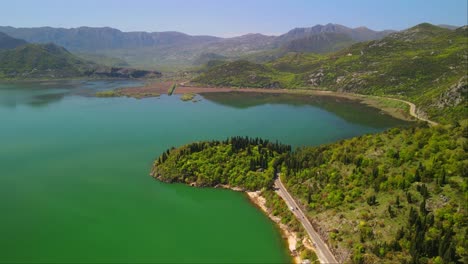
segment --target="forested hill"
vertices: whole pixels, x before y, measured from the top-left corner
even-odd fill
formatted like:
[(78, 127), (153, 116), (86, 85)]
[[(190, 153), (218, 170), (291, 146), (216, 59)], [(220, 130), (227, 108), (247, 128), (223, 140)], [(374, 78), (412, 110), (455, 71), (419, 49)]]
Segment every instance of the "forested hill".
[(160, 73), (156, 71), (138, 70), (127, 68), (109, 67), (103, 66), (81, 59), (69, 52), (64, 48), (51, 43), (47, 44), (24, 44), (12, 49), (8, 49), (0, 52), (0, 79), (17, 79), (40, 78), (59, 78), (82, 77), (105, 77), (128, 78), (155, 77), (160, 76)]
[(163, 153), (155, 162), (152, 171), (153, 176), (165, 182), (176, 182), (192, 184), (198, 186), (208, 186), (212, 187), (219, 184), (228, 185), (232, 187), (239, 187), (248, 190), (256, 190), (272, 187), (275, 174), (274, 167), (280, 160), (281, 154), (289, 152), (291, 148), (290, 146), (277, 143), (272, 143), (266, 140), (238, 137), (234, 137), (223, 141), (197, 142), (186, 145), (176, 149), (170, 149)]
[(383, 133), (363, 136), (317, 147), (305, 147), (291, 152), (290, 147), (257, 139), (235, 138), (224, 141), (198, 142), (166, 151), (155, 161), (152, 173), (157, 178), (166, 182), (179, 182), (201, 186), (214, 186), (221, 184), (252, 190), (271, 189), (275, 171), (280, 171), (283, 182), (300, 203), (340, 260), (346, 259), (354, 263), (455, 263), (466, 262), (468, 255), (465, 237), (468, 231), (466, 200), (468, 193), (468, 138), (468, 122), (454, 126), (439, 126), (431, 128), (421, 125), (405, 129), (395, 128)]
[[(332, 23), (324, 25), (316, 25), (312, 27), (293, 29), (286, 33), (279, 36), (268, 36), (260, 34), (250, 34), (229, 38), (223, 38), (211, 36), (193, 36), (178, 32), (123, 32), (115, 28), (101, 27), (56, 28), (48, 27), (28, 28), (0, 27), (0, 31), (16, 38), (23, 39), (31, 43), (43, 44), (48, 43), (54, 43), (74, 52), (117, 58), (124, 60), (134, 67), (154, 68), (159, 69), (163, 67), (173, 70), (187, 69), (198, 63), (205, 53), (212, 53), (217, 55), (234, 59), (257, 52), (271, 51), (284, 46), (288, 47), (288, 43), (295, 40), (300, 40), (290, 48), (294, 50), (302, 50), (304, 43), (309, 43), (316, 47), (313, 52), (326, 52), (334, 50), (338, 47), (348, 46), (357, 41), (379, 39), (393, 32), (388, 30), (382, 31), (374, 31), (365, 27), (351, 28)], [(341, 35), (339, 38), (333, 34)]]
[(0, 51), (14, 48), (27, 44), (27, 42), (23, 40), (14, 38), (4, 33), (0, 32)]
[(466, 251), (467, 217), (466, 198), (468, 194), (468, 144), (467, 140), (468, 126), (465, 121), (463, 125), (429, 128), (392, 129), (384, 133), (359, 137), (324, 146), (303, 148), (296, 151), (286, 158), (282, 168), (283, 181), (304, 207), (311, 212), (310, 216), (320, 227), (321, 232), (327, 237), (332, 248), (337, 248), (338, 255), (343, 256), (352, 251), (352, 261), (356, 263), (379, 263), (383, 262), (400, 263), (447, 263), (466, 262), (468, 256)]
[(424, 23), (404, 31), (391, 34), (384, 39), (358, 43), (342, 50), (328, 55), (318, 55), (307, 53), (290, 53), (274, 61), (261, 65), (246, 61), (227, 63), (210, 68), (193, 81), (205, 85), (273, 88), (271, 87), (314, 89), (319, 89), (396, 97), (408, 100), (417, 104), (422, 115), (426, 114), (439, 121), (453, 121), (468, 115), (467, 108), (468, 79), (466, 75), (468, 64), (468, 26), (452, 30)]

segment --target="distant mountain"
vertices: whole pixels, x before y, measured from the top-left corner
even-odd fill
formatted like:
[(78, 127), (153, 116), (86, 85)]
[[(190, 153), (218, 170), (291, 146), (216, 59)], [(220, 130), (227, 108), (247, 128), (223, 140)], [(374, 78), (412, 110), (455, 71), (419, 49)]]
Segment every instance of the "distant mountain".
[[(210, 36), (192, 36), (177, 32), (123, 32), (119, 30), (107, 27), (98, 28), (86, 27), (73, 28), (69, 29), (45, 27), (35, 28), (24, 28), (0, 27), (0, 31), (13, 37), (23, 39), (32, 43), (54, 43), (64, 47), (72, 52), (103, 55), (107, 57), (115, 57), (127, 62), (133, 66), (152, 68), (158, 68), (170, 70), (174, 68), (186, 68), (196, 63), (197, 59), (204, 53), (213, 53), (233, 59), (254, 53), (273, 50), (286, 46), (293, 40), (305, 39), (290, 45), (314, 52), (327, 52), (336, 48), (324, 48), (327, 42), (336, 47), (342, 47), (352, 44), (347, 38), (358, 41), (382, 38), (393, 31), (374, 31), (363, 27), (352, 29), (338, 24), (328, 24), (326, 25), (319, 25), (309, 28), (298, 28), (290, 31), (280, 36), (268, 36), (260, 34), (251, 34), (230, 38), (222, 38)], [(333, 38), (329, 36), (328, 40), (323, 37), (330, 33), (342, 34), (345, 41), (339, 43), (340, 38)], [(322, 35), (322, 37), (312, 37), (316, 35)]]
[(24, 28), (0, 27), (0, 31), (17, 38), (20, 38), (32, 43), (53, 43), (62, 46), (71, 51), (91, 52), (97, 50), (124, 49), (129, 49), (160, 46), (175, 45), (192, 45), (200, 43), (206, 43), (211, 41), (220, 40), (216, 37), (204, 36), (191, 36), (177, 32), (156, 32), (152, 33), (144, 32), (123, 32), (117, 29), (106, 27), (97, 28), (89, 27), (83, 27), (67, 29), (63, 28), (42, 27), (36, 28)]
[(365, 27), (349, 28), (345, 26), (337, 24), (332, 24), (330, 23), (325, 25), (317, 25), (312, 27), (304, 28), (297, 28), (293, 29), (286, 33), (278, 37), (276, 41), (282, 43), (293, 40), (307, 37), (324, 33), (334, 33), (343, 34), (355, 41), (363, 41), (380, 39), (391, 33), (396, 32), (392, 30), (376, 31), (372, 30)]
[(356, 42), (349, 36), (343, 33), (320, 33), (318, 34), (310, 35), (306, 37), (292, 40), (284, 45), (283, 49), (288, 52), (302, 52), (325, 53), (339, 50), (348, 46)]
[(13, 49), (20, 46), (27, 44), (27, 42), (23, 40), (14, 38), (4, 33), (0, 32), (0, 50)]
[(46, 78), (63, 78), (92, 76), (102, 77), (137, 78), (142, 77), (156, 77), (160, 75), (160, 72), (138, 70), (126, 68), (113, 68), (99, 65), (83, 60), (72, 54), (64, 48), (51, 43), (47, 44), (28, 44), (0, 52), (0, 79), (4, 78), (11, 79)]
[(238, 56), (243, 54), (250, 53), (267, 49), (271, 49), (276, 47), (276, 36), (268, 36), (261, 34), (248, 34), (240, 36), (229, 38), (222, 39), (216, 42), (211, 43), (203, 47), (207, 51), (219, 53), (225, 56)]
[(448, 29), (453, 30), (458, 29), (456, 28), (460, 28), (458, 26), (443, 24), (438, 24), (440, 25), (436, 25), (439, 27)]
[(468, 27), (463, 27), (451, 30), (435, 26), (428, 23), (424, 23), (403, 31), (390, 34), (382, 39), (356, 43), (351, 46), (337, 52), (325, 55), (294, 53), (289, 53), (280, 58), (265, 64), (250, 65), (244, 61), (235, 62), (224, 64), (211, 68), (194, 80), (200, 84), (246, 87), (250, 86), (269, 88), (273, 87), (322, 89), (367, 94), (393, 96), (410, 100), (417, 104), (421, 115), (427, 114), (440, 121), (449, 120), (456, 120), (463, 116), (467, 117), (468, 78), (465, 71), (468, 66), (466, 59), (468, 35)]
[(80, 58), (81, 58), (87, 61), (93, 62), (93, 63), (107, 66), (112, 67), (130, 67), (130, 65), (125, 61), (121, 59), (98, 54), (82, 53), (73, 53), (76, 55)]

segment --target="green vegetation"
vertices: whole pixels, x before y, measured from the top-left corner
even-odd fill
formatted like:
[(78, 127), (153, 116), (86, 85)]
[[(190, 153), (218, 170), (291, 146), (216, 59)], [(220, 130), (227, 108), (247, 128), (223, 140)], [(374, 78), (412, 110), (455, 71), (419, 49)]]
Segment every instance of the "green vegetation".
[(14, 38), (4, 33), (0, 32), (0, 51), (2, 50), (13, 49), (20, 46), (27, 44), (27, 42), (21, 39)]
[(90, 68), (91, 65), (79, 59), (61, 47), (51, 44), (26, 44), (18, 47), (0, 52), (0, 78), (39, 78), (43, 77), (48, 78), (59, 78), (79, 76), (84, 76), (86, 71)]
[(125, 96), (129, 96), (139, 99), (147, 97), (159, 97), (160, 95), (159, 93), (155, 92), (143, 92), (145, 93), (140, 93), (127, 95)]
[(95, 93), (96, 98), (97, 97), (124, 97), (122, 96), (130, 97), (138, 99), (149, 97), (159, 97), (160, 95), (159, 93), (151, 92), (145, 92), (131, 93), (127, 93), (121, 89), (117, 89), (113, 90), (103, 91)]
[(228, 59), (228, 57), (219, 54), (213, 53), (203, 53), (198, 56), (198, 58), (192, 63), (195, 65), (203, 65), (211, 63), (214, 61), (223, 61)]
[(168, 90), (168, 95), (171, 96), (175, 90), (177, 86), (177, 85), (175, 82)]
[[(352, 43), (350, 39), (357, 41), (379, 39), (390, 32), (386, 31), (377, 32), (364, 28), (348, 28), (344, 26), (335, 24), (326, 24), (308, 28), (294, 29), (280, 36), (268, 36), (260, 34), (251, 34), (230, 38), (221, 38), (210, 36), (192, 36), (178, 32), (137, 32), (122, 32), (116, 29), (105, 27), (98, 28), (86, 27), (71, 29), (45, 27), (35, 28), (26, 28), (0, 27), (0, 31), (16, 38), (24, 39), (32, 43), (52, 42), (62, 46), (73, 52), (102, 55), (109, 57), (123, 59), (133, 67), (157, 70), (167, 72), (189, 69), (204, 64), (209, 60), (232, 60), (242, 58), (258, 62), (277, 58), (278, 53), (283, 53), (289, 50), (305, 50), (315, 52), (327, 52), (341, 48)], [(109, 66), (114, 66), (102, 62), (98, 62)]]
[[(297, 232), (300, 239), (306, 235), (302, 226), (289, 209), (286, 204), (272, 189), (276, 168), (287, 153), (291, 151), (291, 146), (271, 142), (267, 140), (238, 137), (234, 137), (223, 141), (198, 142), (189, 144), (176, 149), (172, 148), (163, 153), (154, 163), (152, 175), (165, 182), (177, 182), (206, 187), (221, 185), (226, 185), (232, 187), (237, 187), (247, 190), (262, 190), (262, 195), (266, 200), (266, 206), (273, 216), (281, 217), (281, 223), (286, 225), (292, 232)], [(297, 249), (303, 259), (317, 260), (317, 255), (299, 242)]]
[(409, 112), (410, 106), (406, 103), (388, 98), (376, 97), (371, 97), (372, 100), (375, 100), (377, 105), (381, 108), (388, 108), (399, 109), (407, 113)]
[(339, 50), (349, 46), (356, 42), (349, 35), (342, 33), (321, 33), (314, 35), (308, 36), (303, 38), (295, 39), (286, 44), (282, 49), (288, 52), (305, 52), (322, 53), (326, 53)]
[(465, 121), (463, 125), (430, 128), (424, 127), (415, 127), (407, 129), (395, 128), (380, 134), (363, 136), (320, 147), (307, 147), (299, 149), (285, 158), (282, 169), (282, 177), (288, 188), (306, 209), (310, 212), (309, 217), (328, 231), (329, 243), (341, 252), (352, 251), (352, 259), (354, 263), (401, 262), (420, 263), (430, 261), (448, 263), (457, 262), (467, 258), (467, 245), (465, 239), (467, 228), (466, 198), (468, 194), (468, 153), (468, 125)]
[(199, 142), (166, 151), (154, 162), (153, 175), (164, 182), (178, 182), (202, 186), (214, 186), (221, 184), (251, 190), (263, 190), (273, 214), (282, 216), (283, 222), (294, 228), (296, 224), (287, 208), (276, 205), (280, 201), (270, 192), (276, 170), (280, 170), (283, 181), (291, 192), (309, 213), (309, 218), (321, 226), (337, 256), (343, 259), (350, 251), (349, 260), (355, 263), (397, 262), (420, 263), (424, 262), (443, 263), (461, 262), (468, 257), (465, 237), (468, 231), (466, 200), (468, 193), (468, 138), (468, 122), (464, 121), (455, 125), (439, 126), (430, 128), (423, 124), (404, 129), (395, 128), (379, 134), (363, 136), (317, 147), (303, 147), (291, 153), (289, 146), (262, 140), (236, 137), (223, 141)]
[(196, 94), (192, 93), (185, 93), (187, 94), (183, 94), (181, 97), (181, 100), (184, 101), (189, 101), (194, 100), (194, 99), (196, 96)]
[(151, 78), (158, 77), (162, 74), (156, 71), (139, 70), (128, 68), (109, 67), (96, 64), (82, 59), (72, 54), (62, 47), (52, 44), (26, 44), (13, 49), (0, 51), (0, 79), (46, 79), (65, 78), (88, 77), (121, 78)]
[(128, 67), (130, 66), (126, 61), (122, 59), (98, 54), (86, 53), (75, 53), (78, 57), (90, 62), (93, 63), (110, 67)]
[(296, 247), (296, 251), (299, 255), (302, 260), (309, 259), (313, 263), (318, 260), (318, 259), (314, 251), (309, 249), (302, 244), (303, 238), (308, 237), (302, 225), (293, 214), (283, 199), (273, 190), (266, 189), (260, 193), (266, 200), (265, 206), (266, 206), (273, 216), (280, 217), (281, 219), (281, 223), (286, 225), (290, 231), (297, 232), (300, 241)]
[(212, 67), (207, 72), (203, 73), (198, 77), (194, 79), (194, 82), (206, 84), (215, 86), (238, 87), (273, 88), (277, 88), (285, 86), (285, 84), (289, 82), (288, 75), (266, 66), (250, 62), (246, 60), (242, 60), (227, 63)]
[[(468, 28), (464, 27), (452, 31), (427, 24), (422, 24), (407, 30), (390, 35), (381, 40), (358, 43), (336, 53), (325, 55), (290, 53), (267, 64), (256, 64), (246, 61), (231, 62), (210, 68), (193, 81), (200, 83), (219, 86), (320, 89), (399, 98), (414, 102), (431, 117), (448, 125), (430, 128), (423, 124), (404, 129), (395, 128), (380, 134), (362, 136), (332, 144), (316, 147), (305, 147), (292, 152), (278, 153), (263, 170), (270, 173), (281, 168), (281, 176), (289, 189), (309, 213), (309, 218), (320, 226), (338, 257), (356, 263), (451, 263), (466, 262), (468, 258), (466, 237), (468, 233), (466, 198), (468, 194), (468, 138), (468, 105), (466, 100), (468, 83), (466, 72), (468, 65), (466, 60)], [(209, 166), (202, 162), (215, 165), (229, 163), (230, 157), (236, 161), (245, 154), (223, 152), (224, 158), (219, 162), (214, 162), (219, 153), (207, 151), (211, 154), (202, 161), (198, 160), (197, 166)], [(376, 103), (381, 107), (396, 108), (406, 112), (409, 106), (397, 101), (377, 97)], [(269, 188), (270, 177), (261, 174), (249, 188)], [(232, 166), (229, 171), (219, 170), (220, 180), (227, 176), (223, 174), (237, 169)], [(192, 165), (192, 159), (188, 159), (182, 154), (176, 158)]]
[(115, 90), (110, 90), (106, 91), (96, 92), (95, 95), (97, 97), (117, 97), (122, 96), (120, 92), (119, 94), (119, 91)]
[(273, 61), (262, 65), (241, 61), (228, 63), (209, 69), (193, 81), (203, 84), (220, 86), (257, 87), (269, 88), (273, 87), (290, 88), (318, 89), (393, 97), (408, 100), (418, 105), (420, 111), (427, 113), (430, 117), (440, 122), (450, 123), (468, 115), (467, 93), (468, 79), (465, 72), (468, 66), (466, 58), (468, 35), (468, 27), (462, 27), (455, 30), (450, 30), (427, 24), (422, 24), (407, 30), (392, 34), (380, 40), (357, 43), (340, 51), (326, 55), (321, 55), (297, 53), (289, 53), (282, 57)]
[(177, 182), (194, 184), (198, 186), (215, 186), (220, 184), (243, 188), (247, 190), (259, 190), (263, 188), (271, 188), (275, 174), (274, 168), (279, 161), (281, 154), (290, 151), (290, 146), (270, 142), (266, 140), (234, 137), (223, 141), (197, 142), (175, 149), (168, 150), (161, 155), (155, 162), (153, 169), (153, 175), (159, 179), (166, 182)]

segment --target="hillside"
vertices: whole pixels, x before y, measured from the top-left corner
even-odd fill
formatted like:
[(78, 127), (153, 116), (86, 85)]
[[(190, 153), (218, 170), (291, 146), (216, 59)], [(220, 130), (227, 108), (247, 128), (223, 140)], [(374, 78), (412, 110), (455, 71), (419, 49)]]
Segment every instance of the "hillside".
[(276, 171), (280, 169), (282, 180), (307, 212), (309, 217), (334, 251), (337, 259), (350, 261), (354, 263), (419, 263), (423, 261), (448, 263), (461, 261), (467, 258), (465, 235), (467, 231), (466, 188), (468, 161), (467, 151), (468, 141), (466, 137), (468, 125), (465, 121), (462, 125), (431, 128), (423, 126), (403, 129), (395, 128), (383, 133), (363, 136), (317, 147), (305, 147), (291, 152), (289, 146), (256, 139), (233, 138), (226, 141), (198, 142), (166, 151), (154, 163), (152, 175), (165, 182), (178, 182), (199, 186), (216, 186), (220, 184), (251, 190), (271, 190)]
[(285, 44), (282, 48), (287, 52), (303, 52), (322, 53), (326, 53), (339, 50), (348, 46), (356, 42), (352, 38), (345, 34), (341, 33), (321, 33), (319, 34), (313, 35), (306, 37), (293, 40)]
[(158, 77), (161, 73), (154, 71), (138, 70), (127, 68), (115, 68), (98, 65), (81, 59), (72, 54), (62, 47), (52, 44), (26, 44), (13, 49), (6, 50), (0, 53), (0, 79), (17, 79), (40, 78), (60, 78), (83, 77), (106, 77), (129, 78), (152, 77)]
[[(221, 73), (228, 71), (236, 76), (236, 80), (249, 80), (248, 76), (241, 76), (245, 74), (252, 76), (269, 76), (273, 82), (278, 82), (278, 87), (289, 88), (319, 89), (396, 97), (412, 101), (418, 105), (420, 114), (427, 115), (440, 121), (449, 121), (467, 115), (466, 104), (467, 83), (466, 70), (468, 66), (466, 58), (468, 51), (467, 44), (468, 38), (467, 27), (450, 30), (425, 23), (404, 31), (392, 34), (380, 40), (357, 43), (349, 47), (332, 54), (319, 56), (318, 55), (289, 53), (280, 58), (256, 68), (256, 72), (248, 72), (244, 71), (234, 72), (232, 68), (228, 69), (229, 64), (210, 69), (193, 81), (203, 84), (222, 83), (227, 86), (248, 86), (250, 82), (243, 83), (231, 82), (229, 78), (222, 80), (223, 74), (211, 74), (215, 71)], [(280, 73), (275, 75), (270, 75), (271, 72)]]
[(281, 86), (279, 79), (282, 73), (275, 70), (269, 67), (244, 60), (239, 61), (229, 62), (216, 66), (212, 67), (206, 72), (202, 74), (194, 80), (195, 82), (202, 83), (214, 86), (227, 86), (246, 87), (269, 88), (277, 88)]
[(13, 78), (18, 77), (38, 77), (46, 75), (53, 77), (62, 77), (79, 76), (91, 66), (76, 57), (64, 49), (53, 44), (46, 44), (42, 45), (36, 44), (29, 44), (10, 50), (0, 52), (0, 76)]
[[(197, 186), (202, 186), (213, 187), (219, 184), (223, 184), (240, 187), (250, 190), (259, 190), (263, 188), (271, 188), (274, 180), (274, 170), (268, 165), (279, 161), (280, 154), (291, 151), (291, 146), (270, 142), (266, 140), (254, 139), (238, 137), (234, 137), (224, 141), (198, 142), (187, 145), (176, 149), (168, 150), (160, 157), (156, 160), (152, 171), (152, 175), (165, 182), (193, 183)], [(238, 159), (233, 159), (234, 155)], [(217, 166), (222, 163), (222, 167)]]
[(350, 28), (342, 25), (329, 23), (325, 25), (317, 25), (312, 27), (306, 28), (297, 28), (293, 29), (286, 33), (278, 37), (278, 42), (284, 43), (289, 41), (326, 33), (340, 34), (345, 35), (355, 41), (364, 41), (371, 40), (380, 39), (391, 33), (396, 32), (392, 30), (375, 31), (365, 27)]
[[(117, 29), (106, 27), (99, 28), (87, 27), (71, 28), (71, 29), (47, 27), (31, 28), (0, 27), (0, 31), (16, 38), (20, 38), (32, 43), (54, 43), (63, 47), (72, 52), (101, 55), (118, 58), (128, 62), (132, 67), (161, 68), (171, 71), (175, 69), (185, 69), (200, 64), (195, 61), (204, 53), (213, 53), (233, 59), (237, 59), (250, 54), (278, 49), (286, 45), (292, 40), (307, 38), (312, 41), (313, 35), (330, 33), (337, 34), (342, 34), (354, 41), (365, 39), (379, 39), (392, 31), (375, 31), (362, 27), (354, 29), (335, 24), (319, 25), (309, 28), (295, 29), (279, 36), (268, 36), (260, 34), (248, 34), (241, 36), (229, 38), (223, 38), (211, 36), (193, 36), (178, 32), (123, 32)], [(340, 45), (349, 44), (345, 42)]]
[(0, 51), (3, 50), (11, 49), (27, 44), (27, 42), (23, 40), (14, 38), (7, 35), (7, 34), (0, 32)]
[(468, 161), (466, 132), (468, 128), (466, 121), (463, 126), (430, 128), (393, 129), (381, 134), (363, 136), (320, 147), (307, 147), (298, 150), (286, 158), (282, 170), (282, 176), (289, 189), (306, 209), (310, 212), (309, 217), (315, 222), (323, 236), (327, 237), (332, 248), (337, 248), (336, 253), (341, 258), (351, 253), (350, 259), (356, 263), (393, 263), (430, 261), (457, 262), (467, 258), (465, 235), (467, 231), (466, 186)]
[(125, 61), (121, 59), (112, 57), (110, 57), (103, 55), (96, 54), (82, 53), (74, 53), (76, 56), (84, 60), (89, 61), (93, 63), (111, 67), (129, 67), (129, 64)]

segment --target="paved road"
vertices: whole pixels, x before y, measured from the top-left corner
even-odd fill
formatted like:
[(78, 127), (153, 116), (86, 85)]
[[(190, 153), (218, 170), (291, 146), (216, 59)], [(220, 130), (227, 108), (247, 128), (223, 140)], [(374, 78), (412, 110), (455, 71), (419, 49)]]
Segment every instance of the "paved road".
[(313, 243), (316, 249), (316, 253), (320, 263), (338, 263), (334, 256), (331, 252), (326, 244), (314, 229), (308, 219), (284, 186), (281, 181), (279, 175), (275, 181), (275, 187), (277, 188), (280, 195), (285, 201), (289, 208), (294, 208), (293, 213), (302, 224), (307, 232)]

